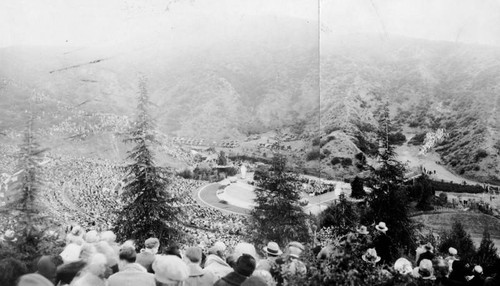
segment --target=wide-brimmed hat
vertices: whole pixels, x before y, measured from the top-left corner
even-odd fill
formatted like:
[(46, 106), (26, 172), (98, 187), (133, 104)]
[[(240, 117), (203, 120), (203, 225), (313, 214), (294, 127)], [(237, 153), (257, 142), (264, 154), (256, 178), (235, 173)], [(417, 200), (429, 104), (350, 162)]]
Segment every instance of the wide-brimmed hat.
[(432, 261), (427, 259), (423, 259), (420, 263), (418, 267), (418, 273), (422, 279), (435, 279), (433, 266)]
[(385, 223), (386, 222), (379, 222), (379, 224), (375, 226), (376, 229), (385, 233), (387, 230), (388, 232), (388, 229)]
[(402, 258), (397, 259), (394, 265), (394, 269), (401, 274), (404, 275), (410, 274), (413, 270), (411, 262), (407, 259), (402, 257)]
[(268, 255), (277, 256), (281, 255), (283, 253), (280, 248), (278, 244), (275, 242), (271, 241), (266, 245), (268, 246), (263, 247), (264, 253), (265, 251)]
[(357, 232), (360, 234), (366, 235), (369, 234), (369, 233), (366, 226), (362, 225), (357, 229)]
[(305, 249), (304, 245), (299, 242), (293, 241), (288, 244), (289, 256), (296, 258), (299, 258), (302, 253)]
[(17, 240), (17, 238), (15, 232), (12, 230), (8, 230), (4, 233), (4, 236), (3, 237), (5, 241), (16, 242)]
[(382, 258), (378, 256), (376, 251), (375, 248), (369, 248), (366, 252), (366, 253), (362, 255), (362, 259), (366, 262), (372, 263), (376, 263), (380, 261), (381, 259)]

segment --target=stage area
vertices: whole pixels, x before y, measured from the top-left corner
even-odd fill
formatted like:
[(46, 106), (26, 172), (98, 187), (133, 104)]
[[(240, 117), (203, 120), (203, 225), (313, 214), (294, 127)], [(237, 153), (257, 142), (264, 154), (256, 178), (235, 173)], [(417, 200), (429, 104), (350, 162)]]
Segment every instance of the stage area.
[[(217, 201), (237, 208), (245, 210), (245, 214), (255, 206), (254, 201), (256, 197), (253, 186), (243, 179), (232, 177), (218, 183), (218, 188), (215, 193)], [(310, 203), (303, 208), (306, 213), (317, 214), (323, 210), (334, 201), (338, 199), (340, 194), (344, 193), (348, 198), (350, 195), (350, 185), (343, 182), (336, 182), (335, 191), (312, 197), (309, 196), (303, 192), (302, 197)], [(218, 208), (215, 204), (211, 206)]]

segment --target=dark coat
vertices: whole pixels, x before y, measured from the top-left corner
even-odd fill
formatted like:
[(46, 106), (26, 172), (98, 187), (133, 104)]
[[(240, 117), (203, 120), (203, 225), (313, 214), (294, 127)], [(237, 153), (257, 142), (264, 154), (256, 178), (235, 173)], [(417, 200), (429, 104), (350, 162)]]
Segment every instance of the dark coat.
[(233, 272), (230, 273), (217, 281), (214, 285), (215, 286), (239, 286), (249, 277), (244, 276), (233, 271)]

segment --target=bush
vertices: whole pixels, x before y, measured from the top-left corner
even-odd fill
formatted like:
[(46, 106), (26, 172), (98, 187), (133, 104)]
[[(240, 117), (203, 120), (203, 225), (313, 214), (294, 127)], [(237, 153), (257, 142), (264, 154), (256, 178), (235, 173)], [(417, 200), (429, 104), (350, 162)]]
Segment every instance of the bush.
[(333, 159), (332, 157), (331, 164), (334, 166), (342, 162), (341, 160), (342, 159), (338, 157), (334, 157)]
[(431, 180), (431, 182), (430, 180), (431, 185), (435, 191), (449, 192), (466, 193), (482, 193), (486, 190), (484, 188), (478, 185), (468, 185), (458, 184), (451, 182), (447, 182)]
[(177, 173), (177, 175), (185, 179), (192, 179), (194, 175), (192, 171), (186, 168), (186, 169), (183, 170)]
[(342, 161), (342, 166), (345, 167), (352, 166), (352, 159), (350, 158), (344, 158)]
[(487, 151), (483, 149), (479, 149), (476, 151), (475, 160), (476, 162), (483, 158), (487, 157), (488, 155)]
[(389, 134), (389, 143), (395, 145), (401, 145), (405, 143), (406, 141), (406, 137), (403, 133), (399, 132), (395, 133), (393, 133)]
[(313, 139), (312, 142), (312, 146), (317, 146), (319, 145), (321, 140), (320, 137), (317, 137)]
[(316, 148), (310, 151), (306, 154), (306, 160), (309, 161), (316, 160), (320, 158), (320, 152), (319, 148)]

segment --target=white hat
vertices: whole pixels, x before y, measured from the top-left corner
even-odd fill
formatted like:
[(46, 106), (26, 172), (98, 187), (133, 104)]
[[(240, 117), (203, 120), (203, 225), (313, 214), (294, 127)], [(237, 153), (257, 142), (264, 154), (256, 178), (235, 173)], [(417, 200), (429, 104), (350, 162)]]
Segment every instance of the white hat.
[(483, 269), (480, 265), (476, 265), (474, 268), (474, 272), (478, 273), (479, 274), (483, 273)]
[(388, 229), (385, 223), (386, 222), (379, 222), (379, 224), (375, 226), (376, 229), (385, 233), (387, 230), (388, 232)]
[(406, 275), (412, 272), (413, 271), (411, 262), (405, 258), (401, 258), (397, 259), (394, 265), (394, 269), (403, 275)]
[(457, 249), (456, 249), (452, 247), (451, 246), (448, 250), (449, 254), (452, 255), (457, 255), (458, 252)]
[(266, 253), (270, 255), (274, 255), (277, 256), (282, 254), (282, 252), (279, 246), (276, 242), (270, 241), (263, 249)]
[(378, 256), (375, 248), (369, 248), (366, 252), (366, 253), (362, 255), (362, 259), (366, 262), (372, 263), (376, 263), (380, 261), (381, 259), (382, 258)]

